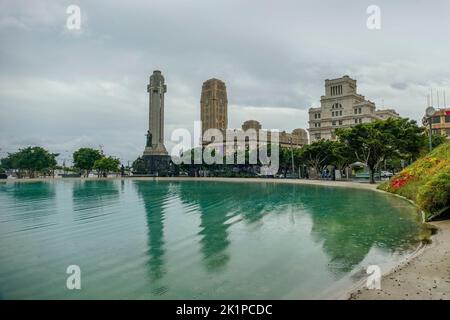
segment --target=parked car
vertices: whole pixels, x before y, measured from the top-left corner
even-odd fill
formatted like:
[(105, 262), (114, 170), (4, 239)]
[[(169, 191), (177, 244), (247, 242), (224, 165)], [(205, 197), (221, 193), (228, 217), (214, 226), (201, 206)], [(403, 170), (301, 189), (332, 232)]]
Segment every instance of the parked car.
[(381, 171), (381, 177), (385, 178), (388, 177), (392, 177), (393, 175), (393, 173), (388, 171)]

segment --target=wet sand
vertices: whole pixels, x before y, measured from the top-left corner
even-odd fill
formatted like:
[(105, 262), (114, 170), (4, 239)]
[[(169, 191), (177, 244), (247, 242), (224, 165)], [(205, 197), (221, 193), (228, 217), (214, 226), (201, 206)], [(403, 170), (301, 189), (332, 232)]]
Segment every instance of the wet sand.
[(370, 290), (364, 287), (357, 290), (351, 293), (349, 298), (353, 300), (439, 300), (450, 300), (450, 220), (446, 220), (430, 223), (438, 228), (438, 232), (432, 238), (432, 243), (424, 247), (419, 253), (396, 268), (382, 278), (380, 290)]

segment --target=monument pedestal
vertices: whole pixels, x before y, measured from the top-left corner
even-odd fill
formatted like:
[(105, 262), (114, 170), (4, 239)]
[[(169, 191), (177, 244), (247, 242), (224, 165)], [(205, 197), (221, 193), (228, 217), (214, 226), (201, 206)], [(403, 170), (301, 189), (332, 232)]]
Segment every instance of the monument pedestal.
[(152, 155), (148, 155), (144, 154), (142, 157), (144, 163), (145, 173), (149, 175), (166, 176), (169, 174), (170, 168), (170, 163), (171, 157), (168, 155), (158, 155), (154, 154)]

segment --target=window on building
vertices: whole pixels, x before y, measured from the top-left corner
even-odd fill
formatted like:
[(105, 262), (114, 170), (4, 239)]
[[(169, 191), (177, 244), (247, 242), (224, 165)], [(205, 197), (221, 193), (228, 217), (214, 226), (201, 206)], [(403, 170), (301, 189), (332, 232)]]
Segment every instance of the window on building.
[(333, 118), (335, 115), (334, 110), (332, 113)]
[(338, 85), (340, 86), (333, 86), (330, 88), (332, 97), (333, 96), (336, 95), (338, 95), (342, 94), (343, 90), (342, 89), (342, 85)]
[(354, 110), (354, 114), (357, 114), (357, 109), (355, 108)]
[(440, 123), (440, 117), (438, 116), (436, 116), (432, 118), (432, 123), (436, 123), (434, 124), (439, 123)]
[(361, 114), (362, 112), (362, 108), (358, 108), (358, 113)]
[(343, 123), (343, 121), (341, 120), (339, 120), (339, 125), (342, 125)]
[(354, 123), (357, 124), (358, 123), (358, 119), (354, 119)]
[(360, 118), (359, 121), (359, 123), (362, 123), (362, 118)]
[(336, 125), (336, 121), (332, 121), (332, 125), (335, 126)]
[(446, 123), (450, 123), (450, 115), (446, 115), (445, 117), (445, 121)]
[(339, 113), (340, 116), (342, 116), (342, 109)]
[(321, 118), (321, 114), (319, 112), (318, 116), (319, 120)]

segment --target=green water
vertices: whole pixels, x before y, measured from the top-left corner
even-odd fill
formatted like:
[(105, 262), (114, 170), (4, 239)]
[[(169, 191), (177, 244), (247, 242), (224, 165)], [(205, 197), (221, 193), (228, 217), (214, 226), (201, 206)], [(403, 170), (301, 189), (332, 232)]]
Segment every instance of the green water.
[[(365, 268), (371, 264), (381, 265), (382, 271), (416, 247), (420, 224), (416, 210), (406, 201), (386, 194), (363, 190), (286, 184), (189, 181), (162, 182), (129, 180), (85, 181), (66, 181), (0, 184), (0, 299), (212, 299), (290, 299), (322, 297), (365, 276)], [(81, 269), (81, 290), (67, 290), (66, 285), (66, 267), (77, 264)]]

